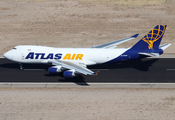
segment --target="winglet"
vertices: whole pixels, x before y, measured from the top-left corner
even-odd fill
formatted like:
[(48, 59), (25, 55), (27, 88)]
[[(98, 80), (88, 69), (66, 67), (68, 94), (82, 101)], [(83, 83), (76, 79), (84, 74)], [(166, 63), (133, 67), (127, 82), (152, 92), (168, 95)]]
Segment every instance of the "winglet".
[(139, 34), (134, 34), (136, 35), (130, 36), (136, 38), (137, 38)]

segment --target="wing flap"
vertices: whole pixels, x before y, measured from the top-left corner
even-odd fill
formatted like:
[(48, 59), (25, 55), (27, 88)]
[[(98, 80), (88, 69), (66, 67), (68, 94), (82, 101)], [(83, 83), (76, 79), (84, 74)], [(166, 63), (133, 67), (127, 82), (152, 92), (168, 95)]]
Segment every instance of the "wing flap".
[(66, 61), (62, 61), (56, 60), (54, 61), (50, 61), (53, 65), (58, 66), (56, 65), (60, 65), (64, 68), (68, 69), (72, 70), (70, 69), (75, 69), (76, 72), (86, 75), (95, 75), (97, 74), (87, 68), (83, 66), (70, 62)]
[(106, 48), (106, 49), (110, 48), (114, 48), (118, 45), (120, 44), (128, 41), (136, 38), (139, 34), (136, 34), (130, 37), (118, 40), (111, 42), (99, 45), (91, 47), (92, 48)]

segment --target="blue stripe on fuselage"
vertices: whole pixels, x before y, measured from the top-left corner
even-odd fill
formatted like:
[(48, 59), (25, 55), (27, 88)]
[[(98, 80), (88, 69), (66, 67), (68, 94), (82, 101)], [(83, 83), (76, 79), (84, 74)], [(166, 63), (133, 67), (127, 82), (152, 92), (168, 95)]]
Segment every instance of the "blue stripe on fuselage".
[(115, 58), (105, 63), (110, 63), (119, 62), (123, 61), (136, 59), (143, 58), (143, 57), (139, 56), (138, 52), (139, 54), (139, 52), (152, 53), (159, 53), (159, 55), (163, 54), (163, 50), (162, 49), (158, 49), (154, 50), (156, 49), (148, 50), (141, 50), (139, 51), (132, 48), (131, 48), (125, 52), (118, 57)]
[(124, 61), (128, 60), (137, 59), (139, 58), (138, 51), (130, 49), (128, 50), (122, 54), (120, 56), (113, 59), (105, 63), (111, 63)]

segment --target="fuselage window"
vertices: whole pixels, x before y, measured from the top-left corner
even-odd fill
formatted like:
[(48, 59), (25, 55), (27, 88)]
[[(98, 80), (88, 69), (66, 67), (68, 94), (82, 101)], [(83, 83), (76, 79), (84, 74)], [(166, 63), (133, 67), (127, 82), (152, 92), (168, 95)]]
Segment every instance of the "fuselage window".
[(29, 51), (31, 51), (31, 49), (26, 49)]

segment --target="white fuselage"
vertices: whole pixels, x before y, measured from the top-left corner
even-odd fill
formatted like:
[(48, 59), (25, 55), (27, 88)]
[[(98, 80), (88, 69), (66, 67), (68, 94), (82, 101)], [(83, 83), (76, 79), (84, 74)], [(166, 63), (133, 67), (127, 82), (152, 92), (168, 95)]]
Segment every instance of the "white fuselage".
[(108, 49), (90, 48), (57, 48), (41, 46), (23, 45), (21, 46), (17, 46), (11, 50), (4, 54), (5, 57), (13, 61), (21, 63), (48, 63), (50, 59), (51, 60), (55, 60), (59, 59), (61, 61), (71, 61), (69, 62), (84, 64), (88, 66), (89, 65), (93, 65), (98, 64), (105, 63), (114, 59), (118, 57), (123, 53), (129, 49), (124, 48), (118, 49)]

